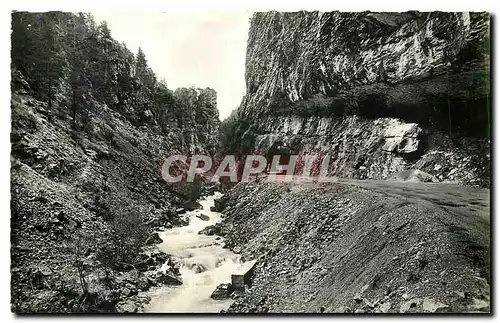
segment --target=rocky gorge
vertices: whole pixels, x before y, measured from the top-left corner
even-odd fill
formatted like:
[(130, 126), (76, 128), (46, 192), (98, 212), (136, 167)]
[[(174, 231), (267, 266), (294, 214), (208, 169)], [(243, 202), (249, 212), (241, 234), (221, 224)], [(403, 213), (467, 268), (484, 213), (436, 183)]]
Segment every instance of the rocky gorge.
[(325, 184), (276, 183), (265, 179), (252, 183), (240, 183), (228, 190), (215, 205), (225, 216), (220, 230), (229, 248), (240, 251), (245, 258), (257, 260), (255, 274), (248, 291), (229, 308), (229, 313), (385, 313), (490, 312), (490, 306), (490, 112), (489, 15), (485, 13), (408, 12), (404, 13), (290, 12), (273, 12), (254, 13), (251, 22), (247, 51), (246, 70), (247, 91), (240, 107), (221, 127), (226, 131), (225, 148), (238, 154), (286, 155), (327, 154), (333, 158), (328, 173), (339, 177), (337, 182)]
[[(15, 313), (191, 312), (266, 313), (490, 313), (491, 284), (490, 207), (490, 89), (489, 14), (481, 13), (268, 12), (255, 13), (251, 19), (246, 58), (246, 95), (233, 115), (220, 123), (214, 89), (182, 88), (172, 91), (151, 70), (141, 49), (136, 55), (112, 38), (106, 23), (96, 24), (88, 14), (55, 13), (13, 13), (11, 125), (11, 307)], [(266, 173), (256, 182), (232, 184), (167, 183), (162, 179), (161, 162), (169, 153), (244, 156), (252, 153), (289, 156), (313, 153), (332, 156), (328, 172), (339, 180), (327, 184), (272, 182)], [(238, 293), (229, 280), (242, 262), (253, 264)]]
[[(95, 25), (90, 17), (81, 14), (53, 12), (49, 13), (13, 13), (13, 50), (11, 114), (11, 304), (14, 313), (112, 312), (137, 312), (148, 299), (138, 294), (152, 287), (181, 284), (180, 274), (171, 258), (155, 246), (161, 241), (157, 233), (158, 229), (186, 224), (181, 214), (198, 207), (194, 202), (200, 187), (172, 186), (161, 179), (161, 160), (172, 151), (197, 152), (213, 152), (218, 143), (217, 133), (219, 123), (215, 91), (210, 89), (181, 88), (173, 92), (152, 78), (142, 53), (135, 56), (111, 37), (105, 24)], [(38, 77), (47, 67), (53, 71), (42, 78)], [(166, 264), (172, 265), (168, 271), (159, 271)], [(53, 44), (49, 48), (41, 43)], [(45, 55), (53, 55), (49, 61)], [(80, 28), (77, 34), (73, 28)]]

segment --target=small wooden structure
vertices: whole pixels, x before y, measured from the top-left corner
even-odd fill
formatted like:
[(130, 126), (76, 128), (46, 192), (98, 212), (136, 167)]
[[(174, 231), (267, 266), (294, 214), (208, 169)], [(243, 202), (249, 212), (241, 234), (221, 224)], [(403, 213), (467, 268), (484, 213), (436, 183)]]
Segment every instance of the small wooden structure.
[(231, 275), (231, 282), (234, 289), (234, 290), (244, 292), (245, 290), (245, 285), (250, 285), (251, 283), (251, 279), (253, 274), (253, 270), (257, 262), (256, 260), (251, 260), (253, 261), (248, 261), (244, 263), (238, 268), (237, 272)]

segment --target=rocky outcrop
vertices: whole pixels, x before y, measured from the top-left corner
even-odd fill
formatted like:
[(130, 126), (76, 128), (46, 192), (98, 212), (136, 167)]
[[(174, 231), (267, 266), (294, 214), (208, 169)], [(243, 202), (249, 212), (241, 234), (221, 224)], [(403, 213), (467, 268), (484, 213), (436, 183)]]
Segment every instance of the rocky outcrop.
[[(365, 119), (355, 116), (340, 119), (323, 117), (310, 117), (306, 118), (294, 116), (296, 117), (266, 117), (260, 125), (257, 133), (265, 133), (256, 136), (255, 147), (260, 151), (268, 151), (278, 150), (282, 153), (299, 154), (306, 152), (332, 152), (330, 167), (339, 177), (373, 178), (378, 179), (387, 177), (389, 174), (406, 169), (412, 160), (412, 156), (418, 155), (423, 148), (420, 142), (422, 130), (417, 123), (408, 124), (393, 118), (381, 118), (374, 121)], [(369, 127), (372, 131), (364, 131)]]
[(230, 308), (228, 312), (287, 313), (355, 313), (488, 312), (490, 295), (489, 224), (489, 190), (446, 184), (407, 183), (384, 181), (345, 180), (331, 185), (308, 185), (265, 183), (238, 184), (223, 197), (225, 205), (222, 232), (227, 246), (240, 252), (245, 259), (258, 259), (251, 286)]
[(216, 225), (211, 225), (206, 227), (202, 230), (198, 232), (198, 234), (207, 235), (209, 236), (218, 235), (221, 233), (221, 224), (219, 223), (214, 224)]
[[(253, 143), (253, 150), (266, 154), (276, 151), (327, 153), (335, 157), (335, 166), (331, 170), (338, 176), (345, 177), (378, 179), (403, 170), (418, 169), (436, 176), (438, 180), (485, 186), (489, 186), (489, 100), (490, 96), (489, 43), (489, 15), (482, 13), (421, 13), (417, 12), (395, 13), (296, 12), (292, 13), (268, 12), (255, 14), (252, 18), (247, 50), (246, 73), (247, 92), (239, 110), (239, 118), (250, 124), (240, 138)], [(252, 141), (242, 137), (254, 133)]]
[[(387, 93), (396, 85), (410, 87), (414, 85), (422, 90), (427, 90), (418, 81), (442, 83), (442, 87), (433, 90), (443, 96), (458, 99), (457, 94), (448, 90), (452, 87), (459, 87), (466, 102), (485, 98), (489, 93), (489, 53), (487, 49), (489, 38), (489, 16), (482, 13), (420, 13), (416, 12), (398, 13), (297, 12), (291, 13), (268, 12), (255, 14), (252, 19), (248, 42), (246, 75), (248, 91), (244, 101), (244, 109), (247, 114), (269, 113), (274, 104), (273, 99), (282, 94), (290, 103), (311, 98), (318, 93), (332, 98), (343, 90), (351, 90), (369, 85), (375, 88), (370, 92), (391, 96), (388, 105), (405, 105), (411, 110), (411, 105), (428, 100), (430, 95), (415, 95), (407, 90), (402, 93)], [(458, 82), (437, 82), (436, 77), (445, 75), (451, 81), (450, 75), (458, 79), (468, 76), (466, 80)], [(471, 86), (468, 81), (474, 79), (482, 87)], [(367, 111), (378, 117), (377, 111)], [(380, 102), (365, 102), (374, 105)]]
[(275, 183), (271, 182), (239, 183), (214, 204), (224, 214), (221, 232), (226, 246), (248, 259), (257, 260), (251, 287), (233, 303), (228, 312), (243, 313), (392, 313), (489, 312), (490, 292), (489, 189), (449, 183), (489, 186), (489, 15), (481, 13), (418, 13), (266, 12), (253, 15), (248, 41), (246, 70), (247, 92), (238, 111), (224, 128), (234, 151), (243, 154), (255, 152), (265, 155), (328, 155), (332, 158), (329, 173), (340, 177), (334, 183)]

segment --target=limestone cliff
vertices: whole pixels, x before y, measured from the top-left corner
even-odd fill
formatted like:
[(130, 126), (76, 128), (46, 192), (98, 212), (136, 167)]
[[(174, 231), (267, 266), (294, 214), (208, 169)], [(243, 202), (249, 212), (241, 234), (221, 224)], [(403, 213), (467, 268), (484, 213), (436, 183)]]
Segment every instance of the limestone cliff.
[(453, 13), (431, 12), (384, 13), (302, 12), (289, 13), (267, 12), (255, 14), (252, 18), (247, 49), (246, 76), (247, 91), (239, 111), (239, 118), (250, 121), (254, 149), (268, 152), (277, 149), (297, 153), (307, 150), (328, 152), (336, 158), (335, 174), (344, 177), (383, 179), (393, 173), (416, 168), (434, 175), (437, 181), (453, 181), (458, 183), (489, 185), (489, 16), (483, 13)]

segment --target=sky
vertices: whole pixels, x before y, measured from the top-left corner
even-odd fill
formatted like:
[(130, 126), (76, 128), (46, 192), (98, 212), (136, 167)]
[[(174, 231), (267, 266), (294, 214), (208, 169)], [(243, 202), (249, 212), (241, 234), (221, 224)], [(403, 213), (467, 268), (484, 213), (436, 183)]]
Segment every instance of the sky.
[(218, 13), (202, 12), (174, 12), (170, 13), (150, 12), (92, 12), (97, 22), (105, 20), (108, 24), (113, 38), (119, 41), (123, 41), (132, 52), (137, 53), (139, 46), (144, 51), (149, 65), (155, 73), (158, 79), (165, 79), (168, 87), (173, 90), (179, 87), (186, 87), (193, 86), (202, 88), (211, 87), (217, 91), (217, 104), (221, 121), (228, 116), (232, 110), (238, 107), (245, 92), (245, 81), (244, 77), (245, 67), (246, 43), (248, 35), (249, 21), (251, 14), (247, 12), (222, 12)]

